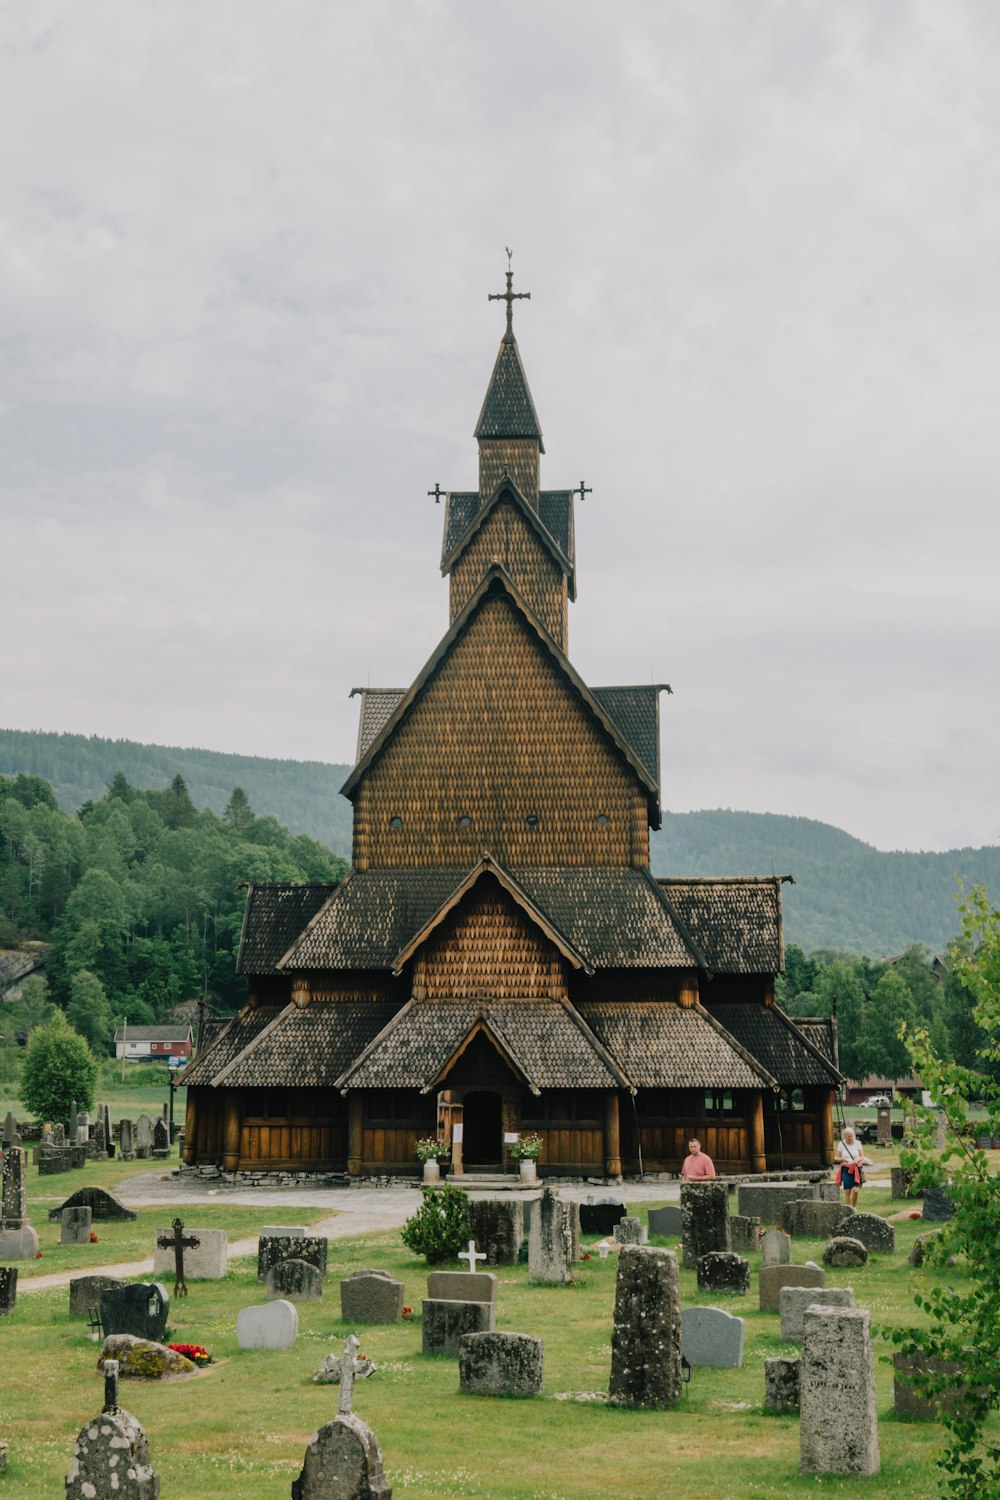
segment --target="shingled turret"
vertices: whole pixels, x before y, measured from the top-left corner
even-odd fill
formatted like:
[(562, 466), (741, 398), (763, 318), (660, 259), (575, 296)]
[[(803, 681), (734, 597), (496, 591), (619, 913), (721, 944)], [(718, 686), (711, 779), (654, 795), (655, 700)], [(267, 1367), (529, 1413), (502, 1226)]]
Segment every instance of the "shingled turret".
[(479, 446), (479, 504), (485, 505), (503, 478), (509, 477), (534, 510), (539, 509), (539, 458), (544, 449), (541, 430), (512, 326), (513, 300), (530, 298), (530, 293), (515, 293), (512, 289), (512, 271), (508, 266), (505, 293), (490, 294), (490, 300), (504, 300), (507, 307), (507, 324), (475, 431)]

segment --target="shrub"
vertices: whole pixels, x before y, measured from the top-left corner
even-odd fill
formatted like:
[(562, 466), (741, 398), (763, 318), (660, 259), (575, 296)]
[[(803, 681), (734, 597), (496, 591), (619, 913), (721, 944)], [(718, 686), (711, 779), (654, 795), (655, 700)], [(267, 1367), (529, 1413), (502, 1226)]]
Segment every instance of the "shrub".
[(38, 1027), (31, 1034), (22, 1063), (19, 1098), (38, 1120), (68, 1121), (74, 1100), (79, 1108), (89, 1110), (92, 1106), (99, 1065), (86, 1041), (73, 1030), (62, 1013), (57, 1011), (46, 1025)]
[(468, 1194), (462, 1189), (449, 1184), (442, 1187), (422, 1187), (423, 1200), (416, 1214), (405, 1223), (401, 1232), (404, 1244), (415, 1253), (424, 1255), (429, 1264), (438, 1264), (457, 1259), (459, 1252), (473, 1235), (468, 1205)]

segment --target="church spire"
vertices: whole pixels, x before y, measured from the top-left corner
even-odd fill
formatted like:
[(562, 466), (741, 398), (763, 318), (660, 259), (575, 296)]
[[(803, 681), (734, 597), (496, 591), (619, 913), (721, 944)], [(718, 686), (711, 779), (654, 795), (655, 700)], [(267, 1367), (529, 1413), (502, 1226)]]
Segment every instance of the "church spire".
[(505, 292), (488, 295), (488, 299), (506, 302), (506, 327), (475, 431), (480, 451), (480, 500), (484, 505), (505, 473), (512, 478), (532, 505), (537, 509), (539, 485), (539, 456), (544, 450), (540, 426), (513, 331), (513, 301), (530, 298), (530, 292), (513, 292), (509, 249)]

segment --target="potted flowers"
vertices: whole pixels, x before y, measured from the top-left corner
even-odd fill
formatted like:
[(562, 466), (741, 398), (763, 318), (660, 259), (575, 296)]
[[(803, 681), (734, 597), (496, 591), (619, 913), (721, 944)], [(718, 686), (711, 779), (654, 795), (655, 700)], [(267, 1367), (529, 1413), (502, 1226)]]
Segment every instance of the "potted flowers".
[(542, 1138), (534, 1133), (520, 1135), (510, 1146), (510, 1156), (518, 1162), (520, 1179), (524, 1183), (534, 1183), (537, 1179), (536, 1163), (543, 1147)]
[(417, 1157), (423, 1164), (423, 1180), (427, 1183), (436, 1183), (440, 1181), (440, 1163), (447, 1163), (451, 1157), (451, 1150), (447, 1143), (439, 1138), (422, 1138), (416, 1142), (415, 1150)]

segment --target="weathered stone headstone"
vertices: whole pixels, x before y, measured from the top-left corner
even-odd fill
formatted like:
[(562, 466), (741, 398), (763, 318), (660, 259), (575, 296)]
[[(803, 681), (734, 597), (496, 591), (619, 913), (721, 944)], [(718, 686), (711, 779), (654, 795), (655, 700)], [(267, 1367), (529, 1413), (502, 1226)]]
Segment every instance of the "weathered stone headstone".
[(16, 1303), (18, 1272), (17, 1266), (0, 1266), (0, 1316), (8, 1316), (13, 1313)]
[(160, 1489), (159, 1477), (152, 1467), (150, 1448), (145, 1432), (135, 1417), (119, 1406), (118, 1389), (119, 1365), (110, 1359), (105, 1365), (105, 1399), (103, 1411), (84, 1425), (74, 1445), (72, 1465), (65, 1481), (65, 1500), (153, 1500), (158, 1500)]
[(275, 1350), (289, 1348), (296, 1340), (298, 1329), (298, 1315), (295, 1306), (287, 1299), (282, 1299), (247, 1307), (238, 1312), (236, 1329), (238, 1346), (242, 1349), (262, 1349)]
[(647, 1228), (637, 1216), (625, 1216), (615, 1224), (613, 1234), (614, 1240), (620, 1244), (644, 1244), (647, 1239)]
[(51, 1135), (52, 1145), (58, 1148), (66, 1146), (68, 1142), (66, 1129), (60, 1121), (51, 1126)]
[(71, 1104), (70, 1116), (68, 1124), (67, 1139), (68, 1143), (72, 1144), (76, 1144), (78, 1139), (78, 1127), (79, 1119), (76, 1101), (74, 1100)]
[(645, 1246), (625, 1246), (620, 1253), (617, 1274), (609, 1400), (616, 1404), (641, 1407), (670, 1407), (676, 1404), (681, 1392), (681, 1351), (682, 1329), (677, 1258), (671, 1250)]
[(714, 1181), (681, 1185), (682, 1236), (682, 1264), (688, 1267), (696, 1265), (700, 1257), (708, 1253), (731, 1251), (731, 1235), (726, 1184)]
[(895, 1249), (895, 1231), (893, 1226), (880, 1216), (861, 1212), (844, 1218), (834, 1232), (838, 1236), (848, 1237), (860, 1241), (871, 1253), (892, 1253)]
[(140, 1159), (148, 1159), (151, 1154), (153, 1143), (153, 1124), (147, 1115), (143, 1114), (137, 1118), (135, 1129), (135, 1158)]
[(836, 1233), (848, 1233), (843, 1226), (843, 1220), (855, 1211), (845, 1204), (813, 1199), (801, 1199), (787, 1202), (782, 1211), (782, 1226), (793, 1237), (826, 1238)]
[(23, 1227), (0, 1230), (0, 1262), (23, 1260), (32, 1260), (37, 1258), (39, 1242), (37, 1233), (32, 1226), (24, 1223)]
[(124, 1334), (115, 1334), (105, 1339), (101, 1358), (97, 1365), (102, 1369), (109, 1359), (119, 1362), (121, 1377), (149, 1380), (159, 1380), (168, 1376), (196, 1374), (199, 1367), (190, 1359), (160, 1342)]
[(798, 1411), (800, 1402), (800, 1357), (769, 1357), (764, 1360), (765, 1380), (765, 1410), (779, 1412)]
[(913, 1189), (913, 1173), (900, 1166), (890, 1166), (891, 1200), (905, 1200), (915, 1196)]
[(736, 1368), (742, 1366), (745, 1334), (745, 1320), (713, 1307), (690, 1307), (683, 1310), (682, 1353), (692, 1367)]
[[(3, 1132), (3, 1145), (5, 1149), (15, 1145), (15, 1139), (18, 1135), (17, 1127), (15, 1118), (12, 1112), (8, 1111), (5, 1117)], [(20, 1144), (19, 1139), (16, 1144)]]
[(781, 1290), (779, 1301), (781, 1338), (789, 1342), (802, 1342), (804, 1319), (807, 1308), (814, 1306), (851, 1308), (855, 1306), (853, 1289), (849, 1287), (819, 1288), (786, 1287)]
[[(401, 1320), (405, 1296), (405, 1285), (384, 1271), (361, 1269), (340, 1281), (341, 1317), (350, 1325), (395, 1323)], [(455, 1281), (466, 1281), (465, 1277), (455, 1273)], [(486, 1277), (477, 1277), (476, 1281), (485, 1281)]]
[(105, 1134), (105, 1129), (103, 1113), (104, 1106), (99, 1106), (97, 1116), (92, 1130), (91, 1141), (95, 1158), (106, 1157), (107, 1138)]
[(842, 1189), (837, 1181), (826, 1181), (815, 1184), (815, 1197), (822, 1201), (831, 1202), (840, 1202)]
[(89, 1143), (90, 1137), (90, 1116), (89, 1111), (79, 1111), (77, 1118), (77, 1143), (85, 1145)]
[(565, 1284), (572, 1280), (574, 1263), (579, 1253), (578, 1229), (579, 1219), (578, 1206), (555, 1195), (547, 1184), (534, 1208), (529, 1239), (529, 1281), (536, 1284)]
[(91, 1211), (89, 1207), (77, 1207), (62, 1210), (61, 1217), (60, 1243), (66, 1245), (86, 1244), (90, 1242), (91, 1226)]
[(509, 1332), (485, 1332), (463, 1335), (459, 1342), (459, 1364), (460, 1390), (468, 1394), (530, 1397), (542, 1395), (544, 1367), (543, 1343), (540, 1338)]
[(497, 1278), (494, 1273), (486, 1272), (467, 1273), (448, 1271), (434, 1271), (427, 1275), (427, 1297), (433, 1300), (477, 1301), (496, 1303)]
[(518, 1261), (525, 1234), (523, 1201), (512, 1194), (505, 1199), (472, 1199), (468, 1205), (475, 1242), (486, 1252), (486, 1266), (516, 1265)]
[(259, 1239), (306, 1238), (310, 1231), (304, 1226), (263, 1226), (259, 1232)]
[[(345, 1356), (341, 1354), (335, 1355), (326, 1355), (321, 1363), (318, 1371), (313, 1377), (313, 1383), (324, 1384), (340, 1384), (345, 1364)], [(366, 1355), (359, 1355), (352, 1349), (350, 1356), (354, 1380), (367, 1378), (377, 1372), (377, 1365)]]
[(731, 1252), (711, 1252), (700, 1257), (697, 1263), (697, 1284), (700, 1291), (708, 1291), (728, 1295), (747, 1295), (750, 1287), (750, 1274), (749, 1263), (744, 1257)]
[(868, 1258), (868, 1250), (861, 1240), (845, 1236), (838, 1236), (828, 1242), (823, 1254), (824, 1265), (834, 1268), (852, 1268), (866, 1265)]
[(25, 1151), (18, 1146), (11, 1145), (4, 1148), (2, 1155), (2, 1197), (0, 1201), (0, 1229), (19, 1229), (28, 1222), (26, 1190), (27, 1168), (27, 1157)]
[(153, 1126), (153, 1134), (151, 1154), (154, 1159), (167, 1159), (170, 1154), (170, 1142), (167, 1124), (161, 1119), (157, 1119)]
[(339, 1414), (317, 1431), (308, 1443), (301, 1472), (291, 1487), (292, 1500), (392, 1500), (392, 1490), (385, 1478), (382, 1452), (374, 1433), (355, 1414)]
[(620, 1220), (624, 1218), (627, 1212), (625, 1204), (620, 1202), (599, 1202), (580, 1205), (580, 1225), (582, 1234), (587, 1235), (611, 1236)]
[(309, 1262), (293, 1258), (276, 1263), (269, 1268), (264, 1282), (265, 1293), (269, 1299), (286, 1299), (293, 1302), (319, 1300), (323, 1297), (324, 1279), (321, 1272)]
[[(894, 1397), (894, 1410), (897, 1417), (920, 1420), (940, 1420), (942, 1413), (956, 1413), (969, 1397), (969, 1387), (962, 1377), (964, 1373), (961, 1364), (922, 1352), (911, 1355), (896, 1351), (893, 1355)], [(922, 1375), (933, 1375), (946, 1381), (945, 1389), (932, 1395), (913, 1380)]]
[(96, 1274), (73, 1278), (69, 1284), (69, 1312), (71, 1316), (92, 1316), (100, 1312), (101, 1300), (101, 1293), (106, 1290), (120, 1289), (128, 1284), (123, 1280), (102, 1274)]
[(649, 1209), (648, 1214), (648, 1226), (650, 1235), (668, 1237), (679, 1237), (682, 1233), (682, 1215), (680, 1205), (669, 1204), (658, 1208)]
[(739, 1253), (748, 1254), (758, 1250), (758, 1236), (760, 1229), (760, 1219), (754, 1216), (738, 1215), (730, 1215), (730, 1228), (732, 1249)]
[(759, 1217), (763, 1224), (780, 1223), (783, 1209), (788, 1202), (815, 1196), (809, 1183), (769, 1183), (741, 1184), (738, 1189), (738, 1210), (740, 1214)]
[(873, 1355), (870, 1333), (870, 1315), (867, 1309), (814, 1308), (806, 1310), (800, 1389), (800, 1472), (874, 1475), (880, 1468), (876, 1413)]
[(131, 1119), (123, 1118), (119, 1126), (119, 1155), (122, 1160), (129, 1161), (135, 1159), (135, 1149), (133, 1135), (133, 1127)]
[(48, 1149), (40, 1149), (38, 1155), (38, 1167), (39, 1175), (54, 1175), (83, 1167), (86, 1159), (85, 1148), (77, 1146), (65, 1146)]
[(105, 1152), (109, 1156), (113, 1156), (113, 1133), (109, 1105), (105, 1103), (99, 1107), (104, 1139)]
[(918, 1236), (915, 1240), (908, 1258), (908, 1264), (919, 1269), (924, 1265), (929, 1242), (942, 1232), (939, 1230), (932, 1230)]
[(879, 1107), (876, 1114), (876, 1143), (880, 1146), (890, 1146), (892, 1141), (891, 1122), (891, 1112), (889, 1108)]
[(93, 1221), (135, 1221), (138, 1217), (137, 1213), (127, 1208), (110, 1193), (103, 1189), (91, 1186), (82, 1188), (76, 1191), (59, 1206), (49, 1211), (48, 1217), (50, 1221), (58, 1221), (63, 1211), (70, 1208), (86, 1207), (90, 1208)]
[(779, 1309), (780, 1290), (785, 1286), (820, 1287), (825, 1286), (825, 1272), (821, 1269), (806, 1266), (788, 1265), (776, 1265), (761, 1268), (758, 1277), (760, 1310), (775, 1311)]
[[(183, 1271), (185, 1279), (202, 1280), (222, 1279), (226, 1275), (228, 1267), (228, 1232), (222, 1229), (207, 1230), (191, 1226), (182, 1226), (182, 1239), (193, 1242), (183, 1246)], [(157, 1230), (154, 1242), (154, 1275), (176, 1275), (176, 1252), (174, 1246), (175, 1229), (163, 1227)]]
[(926, 1222), (947, 1222), (953, 1217), (953, 1207), (951, 1199), (946, 1189), (938, 1187), (924, 1189), (923, 1198), (923, 1217)]
[(139, 1282), (102, 1291), (100, 1295), (101, 1321), (105, 1335), (128, 1334), (138, 1338), (160, 1342), (166, 1327), (169, 1310), (169, 1299), (164, 1286), (158, 1283)]
[(791, 1260), (791, 1240), (789, 1236), (782, 1228), (772, 1227), (765, 1231), (761, 1239), (760, 1244), (763, 1265), (768, 1266), (789, 1264)]
[(328, 1242), (327, 1237), (282, 1235), (266, 1236), (262, 1234), (259, 1241), (257, 1279), (263, 1282), (270, 1267), (281, 1260), (294, 1258), (304, 1260), (315, 1266), (325, 1277), (327, 1268)]
[(422, 1350), (425, 1355), (458, 1355), (460, 1337), (470, 1333), (493, 1332), (495, 1327), (495, 1303), (483, 1302), (425, 1299), (422, 1303)]

